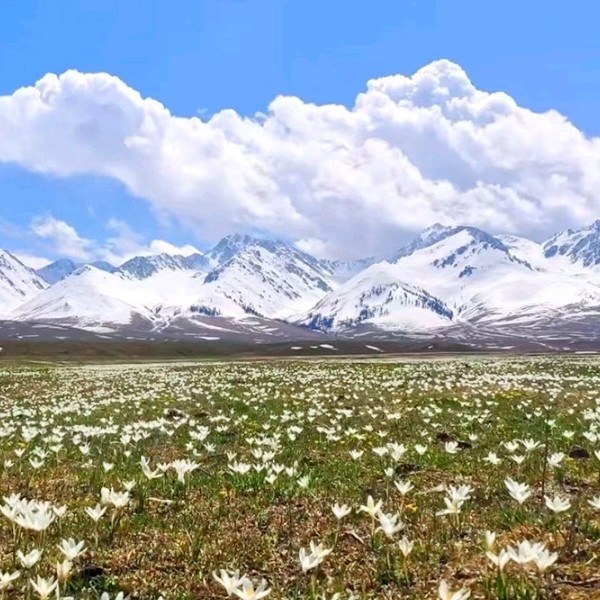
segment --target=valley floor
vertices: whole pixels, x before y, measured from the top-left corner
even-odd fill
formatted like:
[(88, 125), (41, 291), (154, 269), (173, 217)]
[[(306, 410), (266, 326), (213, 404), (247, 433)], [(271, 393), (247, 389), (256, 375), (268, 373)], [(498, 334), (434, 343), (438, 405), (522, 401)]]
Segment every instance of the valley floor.
[(415, 343), (379, 341), (375, 342), (346, 340), (327, 340), (327, 343), (297, 342), (285, 342), (262, 344), (218, 342), (213, 344), (171, 341), (105, 341), (101, 342), (85, 341), (22, 341), (8, 340), (0, 343), (0, 362), (29, 361), (74, 362), (87, 362), (104, 361), (108, 362), (172, 360), (211, 360), (289, 358), (309, 358), (351, 356), (364, 356), (379, 357), (412, 354), (434, 354), (479, 353), (470, 348), (463, 347), (453, 343)]

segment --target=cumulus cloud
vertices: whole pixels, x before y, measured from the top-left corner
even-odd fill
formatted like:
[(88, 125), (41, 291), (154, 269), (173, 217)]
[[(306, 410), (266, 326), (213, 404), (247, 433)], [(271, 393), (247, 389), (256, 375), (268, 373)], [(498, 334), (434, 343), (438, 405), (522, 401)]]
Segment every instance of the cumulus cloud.
[(34, 235), (50, 244), (52, 251), (63, 256), (80, 260), (89, 260), (92, 256), (92, 242), (85, 238), (81, 237), (73, 227), (64, 221), (51, 217), (42, 217), (33, 221), (31, 225), (31, 229)]
[(309, 104), (296, 97), (276, 97), (263, 115), (247, 118), (226, 109), (208, 119), (175, 117), (160, 102), (144, 97), (114, 76), (69, 71), (59, 76), (48, 74), (37, 83), (0, 98), (0, 161), (13, 162), (32, 170), (62, 176), (93, 174), (118, 179), (136, 196), (149, 201), (158, 214), (174, 216), (209, 243), (232, 231), (261, 230), (339, 255), (352, 256), (387, 252), (410, 234), (435, 222), (476, 225), (494, 231), (542, 236), (567, 226), (581, 225), (595, 219), (600, 211), (600, 139), (587, 137), (556, 111), (537, 113), (520, 106), (505, 93), (479, 91), (459, 66), (443, 59), (428, 65), (411, 76), (397, 75), (371, 80), (352, 106)]
[(201, 254), (201, 251), (194, 246), (189, 244), (178, 246), (164, 240), (155, 239), (150, 242), (147, 249), (147, 253), (152, 255), (155, 254), (160, 254), (164, 253), (172, 255), (190, 256), (194, 254)]
[(16, 251), (12, 253), (15, 257), (25, 265), (33, 269), (39, 269), (51, 263), (51, 261), (47, 258), (35, 255), (25, 252)]
[(127, 223), (119, 219), (113, 218), (107, 224), (107, 228), (113, 233), (105, 241), (96, 243), (95, 252), (96, 257), (118, 266), (127, 260), (136, 256), (146, 256), (166, 253), (166, 254), (187, 256), (200, 252), (196, 247), (186, 244), (179, 246), (158, 238), (146, 243), (143, 235), (134, 229)]

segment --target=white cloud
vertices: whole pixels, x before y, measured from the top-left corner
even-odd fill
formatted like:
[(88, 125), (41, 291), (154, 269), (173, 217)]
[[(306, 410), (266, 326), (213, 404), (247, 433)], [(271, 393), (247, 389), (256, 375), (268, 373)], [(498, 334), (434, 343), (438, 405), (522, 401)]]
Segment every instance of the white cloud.
[[(143, 256), (154, 255), (163, 253), (188, 256), (201, 251), (189, 244), (178, 246), (162, 239), (155, 239), (148, 243), (144, 243), (144, 236), (134, 230), (126, 223), (118, 219), (112, 219), (107, 223), (107, 227), (113, 234), (103, 241), (86, 239), (81, 236), (72, 225), (50, 216), (37, 218), (32, 222), (31, 230), (35, 236), (49, 243), (53, 253), (63, 257), (89, 262), (96, 260), (105, 260), (116, 266), (136, 256)], [(50, 260), (25, 253), (16, 253), (15, 256), (23, 258), (23, 263), (36, 269), (49, 264)]]
[(398, 75), (371, 80), (352, 107), (308, 104), (295, 97), (277, 97), (266, 114), (255, 119), (244, 118), (230, 110), (221, 111), (207, 120), (175, 117), (157, 101), (145, 98), (114, 76), (69, 71), (59, 76), (48, 74), (34, 85), (0, 98), (0, 160), (17, 163), (32, 170), (58, 175), (93, 174), (118, 179), (136, 196), (147, 199), (159, 214), (174, 216), (208, 242), (236, 230), (262, 230), (350, 256), (387, 252), (403, 237), (436, 221), (476, 225), (489, 229), (537, 236), (594, 220), (600, 212), (600, 138), (588, 138), (557, 112), (536, 113), (521, 107), (505, 94), (478, 91), (460, 67), (447, 61), (436, 61), (409, 77)]
[(16, 258), (29, 268), (34, 269), (39, 269), (51, 263), (51, 261), (47, 258), (29, 254), (30, 253), (24, 252), (18, 252), (11, 252)]
[(53, 251), (62, 256), (80, 260), (89, 260), (92, 256), (92, 242), (80, 236), (74, 228), (64, 221), (51, 217), (43, 217), (34, 220), (31, 225), (31, 229), (34, 235), (46, 241), (50, 244)]
[(188, 244), (181, 246), (177, 246), (163, 240), (155, 239), (150, 242), (147, 249), (147, 254), (159, 254), (164, 253), (174, 255), (189, 256), (195, 254), (202, 254), (196, 247)]
[(335, 248), (333, 252), (327, 243), (322, 240), (313, 238), (308, 239), (304, 238), (303, 239), (297, 240), (295, 244), (298, 249), (313, 256), (321, 258), (335, 258)]
[(96, 245), (95, 253), (97, 257), (107, 261), (114, 265), (118, 265), (135, 256), (141, 256), (154, 255), (163, 253), (188, 256), (201, 251), (189, 244), (178, 246), (162, 239), (154, 239), (149, 243), (145, 243), (143, 235), (135, 231), (126, 223), (118, 219), (111, 219), (107, 224), (108, 229), (112, 231), (113, 235), (103, 242)]

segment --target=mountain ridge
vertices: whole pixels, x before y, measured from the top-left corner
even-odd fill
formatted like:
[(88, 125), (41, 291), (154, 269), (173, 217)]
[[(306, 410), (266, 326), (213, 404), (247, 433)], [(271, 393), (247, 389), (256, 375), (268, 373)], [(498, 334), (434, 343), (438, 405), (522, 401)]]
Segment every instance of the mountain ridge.
[[(540, 243), (514, 235), (493, 235), (476, 227), (433, 225), (382, 260), (371, 258), (353, 261), (319, 259), (286, 242), (239, 234), (228, 235), (205, 253), (183, 255), (165, 253), (133, 257), (117, 267), (104, 263), (77, 264), (65, 258), (35, 272), (5, 251), (0, 252), (0, 315), (16, 322), (66, 323), (75, 327), (113, 330), (139, 328), (145, 331), (165, 331), (173, 328), (209, 331), (214, 320), (224, 321), (235, 329), (247, 321), (248, 336), (271, 330), (279, 332), (286, 323), (286, 332), (309, 330), (350, 337), (367, 328), (375, 335), (421, 335), (459, 327), (472, 332), (474, 326), (504, 333), (530, 328), (532, 337), (541, 325), (550, 330), (554, 319), (568, 335), (569, 319), (580, 333), (584, 321), (593, 329), (600, 313), (600, 220), (585, 228), (560, 232)], [(17, 284), (6, 275), (11, 272)]]

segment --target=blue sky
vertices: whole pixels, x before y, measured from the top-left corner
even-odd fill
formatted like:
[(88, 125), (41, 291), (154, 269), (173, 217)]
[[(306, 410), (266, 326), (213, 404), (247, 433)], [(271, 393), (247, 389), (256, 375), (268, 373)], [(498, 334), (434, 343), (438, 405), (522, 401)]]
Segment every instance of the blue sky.
[[(84, 73), (106, 72), (116, 76), (143, 96), (157, 99), (175, 115), (206, 119), (228, 107), (245, 117), (265, 110), (277, 95), (289, 95), (320, 106), (331, 103), (352, 107), (358, 93), (364, 91), (368, 80), (394, 74), (410, 75), (435, 60), (445, 58), (463, 67), (476, 89), (509, 94), (519, 106), (538, 112), (556, 109), (588, 138), (600, 134), (597, 110), (600, 100), (600, 43), (596, 32), (600, 9), (588, 1), (554, 2), (495, 2), (411, 0), (381, 2), (290, 0), (231, 0), (154, 2), (105, 0), (63, 0), (59, 3), (40, 0), (7, 0), (0, 23), (0, 96), (10, 96), (20, 87), (31, 86), (46, 74), (75, 69)], [(52, 218), (69, 224), (88, 245), (83, 254), (99, 256), (97, 248), (111, 237), (115, 256), (115, 223), (127, 224), (141, 249), (155, 239), (204, 247), (229, 227), (270, 232), (272, 219), (257, 217), (255, 227), (250, 217), (193, 221), (190, 207), (169, 211), (168, 200), (150, 201), (139, 190), (129, 179), (103, 175), (102, 168), (85, 168), (82, 173), (64, 176), (65, 169), (32, 167), (27, 157), (13, 161), (10, 156), (0, 163), (0, 245), (26, 253), (54, 258), (64, 249), (53, 237), (36, 235), (32, 223)], [(308, 249), (330, 252), (328, 232), (304, 224), (294, 235)], [(577, 224), (594, 213), (593, 200), (578, 192), (585, 209), (568, 214), (563, 207), (547, 222), (547, 229), (561, 223)], [(387, 240), (406, 235), (420, 224), (412, 222), (389, 231), (382, 225)], [(368, 234), (364, 252), (375, 249), (378, 229)], [(316, 219), (312, 211), (297, 209), (296, 221)], [(520, 232), (540, 236), (546, 232), (527, 224)], [(347, 237), (332, 231), (331, 238), (343, 246)], [(334, 215), (343, 221), (346, 209), (341, 209)], [(337, 197), (336, 208), (349, 196)]]

